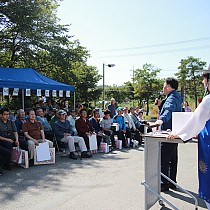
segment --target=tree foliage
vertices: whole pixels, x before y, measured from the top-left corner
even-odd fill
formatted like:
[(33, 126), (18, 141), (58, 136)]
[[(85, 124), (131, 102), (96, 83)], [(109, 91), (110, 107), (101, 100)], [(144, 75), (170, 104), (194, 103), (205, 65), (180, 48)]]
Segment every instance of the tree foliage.
[(96, 68), (92, 66), (88, 66), (86, 62), (90, 55), (86, 49), (80, 45), (79, 40), (72, 40), (73, 37), (69, 35), (69, 25), (60, 25), (56, 14), (59, 1), (55, 0), (17, 0), (5, 0), (0, 2), (0, 62), (3, 67), (31, 67), (37, 70), (41, 73), (58, 81), (68, 84), (76, 85), (77, 94), (77, 98), (83, 101), (88, 100), (91, 96), (98, 97), (100, 90), (99, 88), (95, 93), (93, 89), (94, 89), (100, 77)]
[(163, 81), (162, 80), (157, 78), (157, 74), (162, 70), (158, 68), (156, 68), (151, 64), (144, 64), (142, 68), (143, 69), (136, 69), (134, 72), (134, 85), (135, 93), (134, 95), (135, 99), (139, 100), (140, 106), (144, 105), (141, 103), (146, 102), (147, 106), (147, 114), (148, 116), (149, 108), (149, 102), (150, 100), (154, 100), (155, 96), (156, 98), (158, 93), (162, 88), (163, 84)]
[(195, 103), (195, 107), (197, 107), (197, 102), (198, 96), (201, 96), (202, 90), (203, 89), (201, 73), (200, 71), (203, 69), (206, 64), (206, 62), (202, 61), (198, 58), (194, 58), (193, 56), (190, 56), (186, 59), (182, 59), (178, 68), (179, 70), (179, 72), (175, 74), (177, 77), (179, 81), (179, 83), (181, 87), (181, 94), (185, 100), (186, 96), (186, 93), (190, 98), (194, 98)]

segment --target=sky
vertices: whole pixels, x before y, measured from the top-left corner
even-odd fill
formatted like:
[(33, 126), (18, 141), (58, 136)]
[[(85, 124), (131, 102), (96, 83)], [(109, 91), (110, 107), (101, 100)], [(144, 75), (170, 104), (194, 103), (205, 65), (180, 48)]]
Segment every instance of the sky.
[[(100, 74), (103, 75), (103, 64), (105, 64), (105, 85), (120, 85), (127, 81), (132, 81), (132, 73), (133, 69), (141, 68), (146, 63), (151, 64), (158, 68), (162, 69), (158, 76), (163, 77), (174, 76), (181, 61), (189, 56), (193, 56), (207, 62), (207, 68), (210, 62), (210, 0), (205, 0), (195, 1), (189, 0), (177, 0), (175, 1), (169, 0), (83, 0), (64, 0), (60, 2), (57, 14), (61, 24), (69, 24), (69, 35), (75, 36), (71, 39), (78, 39), (83, 47), (86, 47), (92, 57), (88, 61), (88, 65), (96, 66)], [(110, 68), (106, 65), (115, 63), (115, 67)], [(102, 80), (100, 80), (98, 85), (102, 85)]]

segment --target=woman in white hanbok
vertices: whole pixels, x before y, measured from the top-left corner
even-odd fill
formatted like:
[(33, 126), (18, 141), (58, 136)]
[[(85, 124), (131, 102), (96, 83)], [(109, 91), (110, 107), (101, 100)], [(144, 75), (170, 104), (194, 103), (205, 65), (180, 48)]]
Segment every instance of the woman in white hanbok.
[(176, 133), (171, 133), (167, 138), (170, 140), (175, 139), (173, 138), (179, 137), (183, 140), (185, 141), (197, 135), (198, 135), (198, 164), (199, 186), (199, 197), (205, 200), (206, 203), (209, 210), (210, 210), (210, 95), (205, 95), (209, 93), (210, 93), (210, 64), (208, 70), (204, 70), (203, 75), (203, 82), (204, 86), (206, 89), (204, 96), (205, 96), (199, 106), (198, 106), (193, 114), (187, 123)]

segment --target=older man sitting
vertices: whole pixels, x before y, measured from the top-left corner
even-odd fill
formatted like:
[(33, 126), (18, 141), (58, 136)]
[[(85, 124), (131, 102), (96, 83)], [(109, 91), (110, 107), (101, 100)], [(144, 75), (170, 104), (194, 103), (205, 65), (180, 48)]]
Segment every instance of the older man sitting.
[(87, 149), (83, 138), (78, 136), (72, 136), (72, 132), (70, 124), (68, 120), (66, 120), (66, 113), (64, 110), (60, 110), (58, 111), (58, 115), (59, 119), (53, 124), (53, 131), (55, 132), (56, 138), (59, 141), (63, 142), (68, 143), (69, 151), (70, 151), (69, 158), (73, 159), (77, 159), (77, 158), (74, 152), (75, 152), (75, 147), (74, 143), (78, 143), (81, 151), (81, 158), (90, 158), (91, 156), (91, 155), (87, 153)]
[(29, 165), (33, 167), (35, 146), (36, 146), (40, 145), (38, 144), (44, 142), (48, 142), (49, 146), (49, 147), (53, 147), (53, 142), (49, 141), (50, 140), (45, 139), (44, 129), (41, 123), (40, 122), (35, 120), (36, 116), (34, 110), (29, 110), (29, 115), (28, 113), (29, 119), (29, 120), (23, 124), (23, 131), (26, 138), (28, 142), (29, 160)]

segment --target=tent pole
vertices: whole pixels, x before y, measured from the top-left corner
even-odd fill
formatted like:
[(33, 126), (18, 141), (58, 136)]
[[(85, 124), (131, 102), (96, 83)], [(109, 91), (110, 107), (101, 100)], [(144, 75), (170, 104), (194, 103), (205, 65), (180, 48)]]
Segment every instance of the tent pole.
[(76, 95), (75, 97), (75, 91), (74, 94), (74, 111), (75, 109), (75, 99)]
[(24, 89), (22, 89), (22, 108), (24, 111)]

